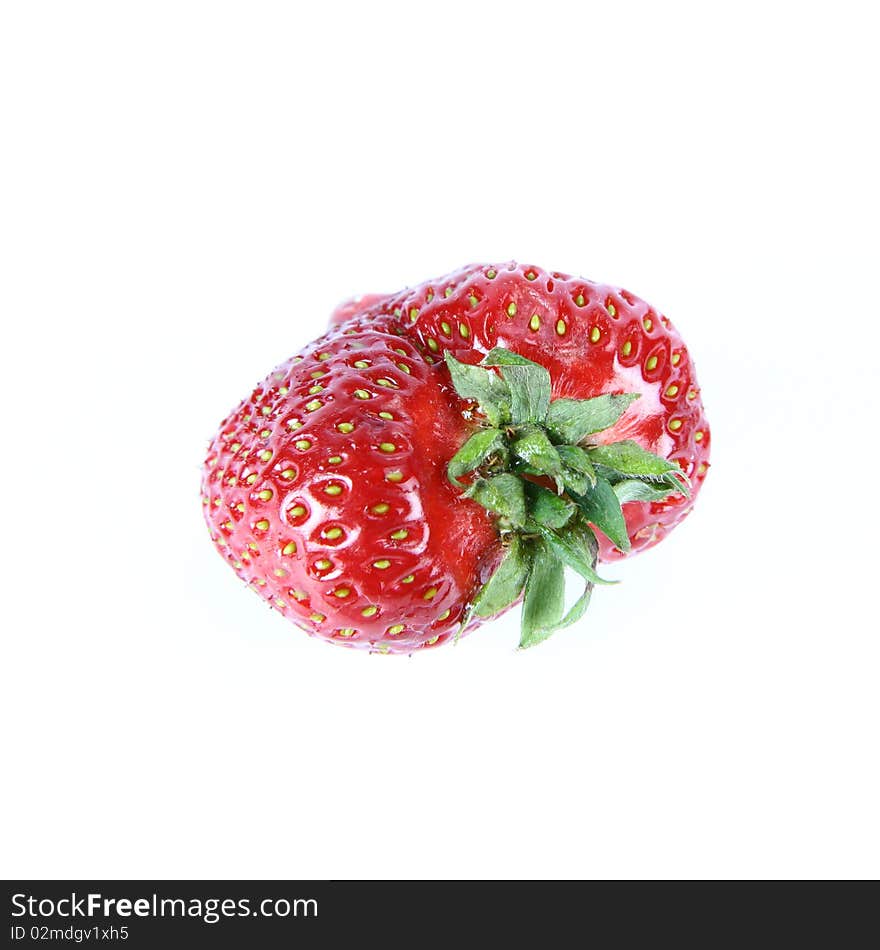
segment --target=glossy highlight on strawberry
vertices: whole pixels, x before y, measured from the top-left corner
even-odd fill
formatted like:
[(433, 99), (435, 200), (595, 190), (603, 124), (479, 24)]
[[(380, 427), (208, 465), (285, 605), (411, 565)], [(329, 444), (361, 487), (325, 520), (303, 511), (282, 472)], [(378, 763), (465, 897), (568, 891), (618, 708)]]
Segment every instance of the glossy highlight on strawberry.
[[(378, 294), (347, 302), (334, 313), (328, 333), (275, 370), (224, 421), (210, 447), (203, 475), (203, 505), (213, 540), (237, 574), (277, 610), (316, 637), (377, 652), (407, 653), (453, 639), (522, 601), (524, 647), (579, 619), (597, 582), (596, 565), (654, 545), (690, 511), (708, 468), (710, 436), (688, 350), (667, 318), (626, 291), (530, 266), (478, 264), (394, 295)], [(580, 573), (585, 590), (567, 615), (562, 608), (564, 565)]]

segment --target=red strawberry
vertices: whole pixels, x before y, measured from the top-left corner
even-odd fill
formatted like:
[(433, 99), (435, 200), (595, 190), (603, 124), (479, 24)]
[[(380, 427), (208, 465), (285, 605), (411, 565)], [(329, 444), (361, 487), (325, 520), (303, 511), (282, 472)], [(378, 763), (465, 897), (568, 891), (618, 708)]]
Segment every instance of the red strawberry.
[[(521, 646), (530, 646), (581, 617), (590, 599), (597, 562), (652, 545), (688, 512), (707, 468), (709, 437), (688, 353), (667, 319), (625, 291), (511, 264), (474, 266), (400, 294), (361, 298), (338, 307), (331, 332), (274, 372), (224, 423), (206, 462), (203, 498), (215, 541), (237, 572), (285, 614), (308, 631), (336, 642), (396, 653), (439, 643), (524, 600)], [(584, 592), (567, 614), (564, 610), (564, 566), (582, 575)]]
[[(641, 398), (630, 407), (617, 425), (601, 434), (601, 441), (632, 439), (649, 451), (676, 462), (693, 483), (691, 498), (675, 495), (663, 501), (625, 503), (623, 507), (632, 553), (652, 546), (689, 513), (709, 466), (710, 434), (689, 352), (668, 318), (628, 291), (536, 267), (510, 264), (472, 265), (392, 296), (378, 296), (361, 309), (366, 317), (381, 313), (401, 320), (408, 335), (429, 355), (449, 352), (465, 362), (476, 362), (497, 345), (544, 365), (551, 373), (553, 398), (587, 398), (607, 393), (639, 393)], [(626, 554), (600, 535), (600, 560), (614, 560)]]
[(236, 572), (279, 611), (311, 633), (340, 643), (402, 653), (444, 641), (460, 626), (463, 610), (497, 552), (496, 535), (485, 509), (464, 500), (446, 478), (446, 464), (467, 436), (467, 427), (456, 405), (439, 386), (440, 367), (427, 364), (412, 342), (393, 334), (386, 321), (366, 327), (357, 319), (323, 337), (277, 369), (225, 420), (210, 447), (203, 482), (205, 513), (215, 541)]

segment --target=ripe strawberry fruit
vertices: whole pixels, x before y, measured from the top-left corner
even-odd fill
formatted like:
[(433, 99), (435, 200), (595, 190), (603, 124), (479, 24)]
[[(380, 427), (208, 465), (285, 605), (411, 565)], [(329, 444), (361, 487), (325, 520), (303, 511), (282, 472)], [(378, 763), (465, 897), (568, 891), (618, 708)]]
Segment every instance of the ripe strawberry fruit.
[[(688, 353), (667, 319), (625, 291), (511, 264), (474, 266), (399, 294), (360, 298), (337, 309), (330, 332), (276, 370), (225, 420), (208, 453), (202, 497), (213, 539), (235, 570), (276, 608), (311, 633), (341, 643), (390, 653), (441, 643), (524, 600), (521, 646), (530, 646), (582, 616), (598, 577), (596, 563), (652, 545), (689, 511), (707, 469), (709, 437)], [(565, 565), (581, 575), (584, 592), (567, 614), (563, 607)]]
[(596, 437), (603, 442), (630, 438), (651, 452), (676, 462), (694, 486), (690, 498), (675, 494), (663, 501), (634, 499), (623, 505), (630, 547), (627, 552), (600, 535), (600, 560), (614, 560), (654, 545), (689, 513), (709, 467), (710, 431), (705, 418), (699, 388), (688, 349), (668, 318), (628, 291), (528, 265), (506, 264), (472, 265), (396, 294), (366, 298), (361, 311), (367, 319), (382, 314), (400, 321), (424, 354), (439, 356), (447, 352), (466, 362), (476, 362), (495, 347), (504, 347), (546, 367), (550, 373), (553, 398), (587, 398), (608, 393), (638, 393), (641, 398), (631, 406), (616, 425)]

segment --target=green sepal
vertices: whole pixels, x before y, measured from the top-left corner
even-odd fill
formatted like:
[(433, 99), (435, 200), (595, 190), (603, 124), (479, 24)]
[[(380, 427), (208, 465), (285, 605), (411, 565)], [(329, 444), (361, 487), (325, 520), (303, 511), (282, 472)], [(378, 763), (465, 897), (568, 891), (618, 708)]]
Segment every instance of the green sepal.
[(495, 427), (509, 420), (511, 398), (506, 381), (492, 370), (460, 362), (447, 351), (445, 357), (454, 388), (461, 398), (476, 402), (490, 423)]
[[(584, 591), (562, 620), (554, 627), (547, 632), (548, 636), (558, 630), (569, 626), (577, 622), (585, 613), (589, 605), (594, 585), (592, 581), (585, 581)], [(598, 559), (598, 543), (593, 532), (587, 525), (581, 524), (576, 529), (581, 535), (582, 546), (588, 554), (589, 560), (595, 570)]]
[(544, 368), (537, 363), (510, 351), (503, 347), (494, 347), (481, 361), (481, 365), (493, 366), (514, 365), (532, 366)]
[(678, 481), (675, 487), (666, 482), (646, 482), (633, 479), (625, 479), (613, 485), (613, 489), (621, 505), (634, 501), (651, 502), (666, 500), (670, 495), (678, 493), (687, 494), (687, 489)]
[(504, 473), (485, 479), (480, 479), (474, 482), (463, 494), (510, 523), (513, 527), (524, 527), (526, 519), (526, 506), (523, 480), (514, 474)]
[(510, 414), (511, 422), (516, 425), (541, 422), (545, 417), (550, 404), (551, 386), (550, 376), (546, 368), (535, 365), (513, 365), (507, 364), (500, 367), (502, 377), (507, 384), (510, 392)]
[(488, 428), (479, 430), (466, 441), (449, 463), (447, 467), (447, 474), (450, 481), (457, 486), (462, 487), (457, 477), (472, 471), (477, 468), (492, 455), (497, 452), (503, 454), (506, 448), (506, 443), (502, 432), (494, 428)]
[(629, 551), (631, 547), (619, 498), (611, 484), (603, 478), (598, 478), (596, 484), (587, 494), (575, 496), (575, 501), (586, 519), (602, 532), (622, 551)]
[(538, 525), (553, 529), (561, 529), (570, 521), (577, 509), (573, 503), (542, 486), (531, 482), (525, 482), (525, 488), (530, 518)]
[(564, 563), (586, 580), (595, 584), (610, 585), (618, 582), (603, 579), (596, 573), (595, 562), (588, 541), (592, 533), (584, 522), (579, 525), (571, 525), (565, 532), (558, 534), (548, 529), (539, 526), (539, 531), (542, 537)]
[(563, 616), (565, 583), (563, 563), (550, 545), (540, 540), (535, 544), (529, 576), (525, 586), (525, 595), (522, 610), (520, 648), (528, 648), (546, 639), (556, 628)]
[(550, 404), (545, 423), (550, 436), (560, 443), (575, 444), (580, 442), (588, 435), (605, 429), (615, 424), (633, 401), (639, 398), (639, 394), (630, 393), (619, 395), (604, 395), (587, 399), (557, 399)]
[(556, 450), (563, 464), (562, 476), (565, 485), (569, 490), (579, 494), (583, 494), (596, 483), (596, 473), (587, 453), (578, 446), (570, 445), (558, 445)]
[(604, 445), (591, 446), (588, 450), (592, 462), (609, 468), (624, 475), (635, 476), (662, 476), (669, 472), (680, 472), (679, 465), (662, 457), (647, 451), (633, 441), (627, 440)]
[(524, 430), (522, 434), (511, 444), (511, 450), (519, 459), (527, 465), (530, 471), (553, 478), (560, 494), (563, 488), (562, 481), (563, 470), (560, 455), (544, 433), (542, 429), (535, 425)]
[(491, 617), (510, 607), (522, 594), (531, 563), (531, 553), (528, 546), (519, 539), (516, 535), (512, 535), (506, 548), (501, 561), (492, 575), (479, 591), (470, 608), (469, 614), (481, 617)]

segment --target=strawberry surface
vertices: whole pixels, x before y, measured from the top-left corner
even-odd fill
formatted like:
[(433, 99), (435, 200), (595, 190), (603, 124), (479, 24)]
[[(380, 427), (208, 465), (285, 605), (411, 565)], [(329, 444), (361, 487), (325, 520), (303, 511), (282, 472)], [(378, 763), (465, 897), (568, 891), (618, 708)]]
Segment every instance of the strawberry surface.
[(439, 379), (444, 367), (427, 363), (413, 342), (392, 333), (388, 323), (355, 321), (326, 335), (280, 366), (227, 417), (209, 448), (203, 483), (203, 503), (214, 541), (238, 574), (279, 611), (312, 634), (341, 643), (390, 652), (406, 652), (444, 642), (461, 622), (463, 609), (491, 562), (497, 535), (485, 510), (461, 497), (446, 478), (446, 464), (466, 436), (467, 423)]

